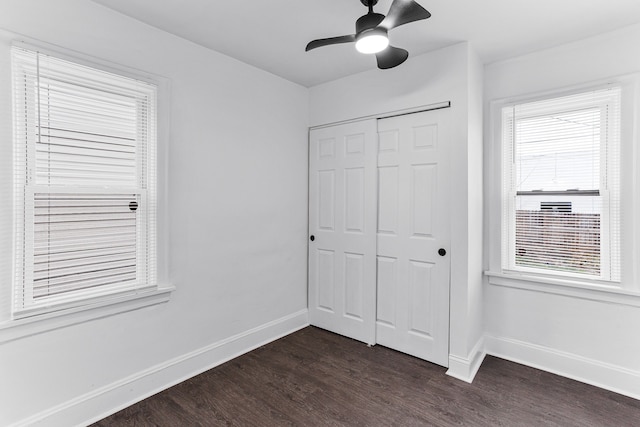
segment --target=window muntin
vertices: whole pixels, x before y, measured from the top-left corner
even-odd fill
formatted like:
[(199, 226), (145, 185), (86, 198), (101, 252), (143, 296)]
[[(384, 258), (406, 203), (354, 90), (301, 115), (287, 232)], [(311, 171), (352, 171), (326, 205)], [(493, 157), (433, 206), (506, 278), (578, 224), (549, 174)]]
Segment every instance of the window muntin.
[(74, 63), (15, 46), (12, 50), (14, 93), (14, 216), (15, 253), (12, 313), (15, 318), (82, 304), (115, 293), (132, 293), (155, 285), (155, 207), (156, 87), (148, 83)]
[(569, 96), (509, 106), (502, 108), (503, 160), (503, 269), (574, 276), (613, 281), (620, 281), (619, 148), (620, 89), (616, 87)]

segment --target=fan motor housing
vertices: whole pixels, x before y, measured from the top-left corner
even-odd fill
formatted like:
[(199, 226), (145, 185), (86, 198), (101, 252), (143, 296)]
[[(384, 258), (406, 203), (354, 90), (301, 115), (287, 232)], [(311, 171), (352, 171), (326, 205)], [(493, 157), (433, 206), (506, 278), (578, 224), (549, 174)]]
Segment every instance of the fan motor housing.
[(361, 2), (364, 6), (368, 7), (369, 5), (370, 2), (371, 4), (371, 6), (375, 6), (378, 2), (378, 0), (361, 0)]
[(384, 20), (385, 16), (381, 14), (377, 13), (369, 13), (362, 16), (356, 21), (356, 35), (363, 31), (377, 27), (380, 23)]

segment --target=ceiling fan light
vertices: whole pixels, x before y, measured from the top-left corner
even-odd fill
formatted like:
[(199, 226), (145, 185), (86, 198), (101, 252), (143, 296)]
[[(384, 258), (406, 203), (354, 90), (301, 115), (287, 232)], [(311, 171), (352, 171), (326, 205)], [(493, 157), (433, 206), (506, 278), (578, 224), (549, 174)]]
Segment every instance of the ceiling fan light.
[(374, 29), (361, 34), (358, 38), (356, 42), (356, 48), (360, 53), (367, 54), (372, 54), (377, 53), (387, 48), (389, 44), (389, 41), (387, 36), (386, 31), (379, 29)]

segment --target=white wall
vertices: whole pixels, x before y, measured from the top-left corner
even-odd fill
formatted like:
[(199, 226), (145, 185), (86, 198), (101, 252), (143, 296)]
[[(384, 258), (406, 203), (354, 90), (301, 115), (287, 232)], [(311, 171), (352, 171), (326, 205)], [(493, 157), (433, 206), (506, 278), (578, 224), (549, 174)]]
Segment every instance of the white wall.
[[(307, 145), (308, 89), (137, 22), (86, 0), (3, 0), (0, 15), (0, 28), (84, 54), (168, 78), (171, 84), (168, 168), (160, 179), (168, 183), (161, 196), (168, 200), (168, 212), (160, 214), (169, 232), (163, 239), (168, 257), (159, 268), (168, 272), (162, 280), (177, 286), (169, 303), (96, 320), (0, 344), (0, 425), (43, 419), (44, 425), (74, 425), (136, 400), (171, 383), (306, 324)], [(10, 33), (0, 34), (0, 64), (7, 66)], [(0, 71), (0, 86), (5, 99), (10, 89), (8, 69)], [(0, 143), (3, 154), (12, 147), (10, 139), (3, 138)], [(8, 108), (0, 109), (6, 121)], [(9, 286), (4, 277), (0, 287)]]
[[(548, 286), (541, 286), (501, 279), (491, 279), (501, 285), (485, 284), (485, 320), (487, 352), (640, 398), (640, 335), (637, 330), (640, 323), (640, 296), (614, 295)], [(499, 269), (500, 178), (493, 171), (498, 170), (497, 146), (490, 133), (490, 101), (561, 89), (640, 71), (640, 56), (637, 51), (640, 38), (640, 24), (603, 35), (490, 65), (485, 68), (485, 112), (486, 180), (485, 193), (487, 197), (485, 234), (490, 243), (487, 247), (491, 257), (486, 259), (486, 266), (494, 270)], [(637, 243), (638, 212), (632, 213), (633, 206), (625, 201), (623, 216), (631, 219), (630, 229), (623, 230), (624, 236), (634, 235)], [(634, 141), (626, 141), (627, 146), (638, 146), (637, 132)], [(625, 286), (630, 289), (637, 288), (638, 283), (628, 283), (628, 275)], [(637, 263), (637, 257), (632, 257), (629, 263)], [(636, 181), (639, 167), (635, 164)]]
[(482, 279), (480, 257), (482, 246), (482, 206), (481, 117), (482, 67), (471, 46), (463, 43), (411, 58), (400, 67), (384, 71), (375, 69), (310, 88), (310, 125), (314, 126), (417, 107), (451, 100), (451, 120), (453, 124), (450, 153), (451, 157), (451, 193), (460, 196), (451, 198), (451, 298), (450, 331), (450, 374), (466, 380), (471, 380), (480, 360), (475, 353), (482, 329), (481, 284)]
[[(418, 56), (412, 56), (401, 66), (387, 70), (375, 69), (375, 59), (371, 58), (371, 70), (323, 84), (310, 88), (309, 125), (315, 126), (372, 115), (405, 109), (445, 101), (452, 101), (452, 110), (457, 117), (466, 116), (466, 96), (467, 52), (469, 47), (465, 42), (454, 46)], [(463, 137), (465, 129), (457, 129), (456, 140)]]

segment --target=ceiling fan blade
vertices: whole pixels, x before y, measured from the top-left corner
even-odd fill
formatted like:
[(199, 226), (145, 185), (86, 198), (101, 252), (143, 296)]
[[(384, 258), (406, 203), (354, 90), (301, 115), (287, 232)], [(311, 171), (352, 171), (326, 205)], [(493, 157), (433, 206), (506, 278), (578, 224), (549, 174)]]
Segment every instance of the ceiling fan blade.
[(429, 18), (431, 14), (414, 0), (394, 0), (387, 15), (380, 25), (388, 31), (396, 27), (412, 22)]
[(376, 54), (377, 64), (378, 62), (378, 68), (383, 69), (387, 69), (395, 67), (401, 64), (407, 60), (409, 54), (405, 49), (397, 48), (389, 45), (386, 49)]
[(356, 41), (356, 35), (344, 35), (346, 36), (341, 36), (329, 38), (313, 40), (307, 45), (305, 51), (309, 51), (316, 48), (325, 46), (330, 45), (345, 43), (354, 42)]

